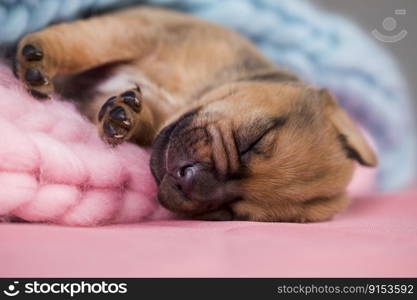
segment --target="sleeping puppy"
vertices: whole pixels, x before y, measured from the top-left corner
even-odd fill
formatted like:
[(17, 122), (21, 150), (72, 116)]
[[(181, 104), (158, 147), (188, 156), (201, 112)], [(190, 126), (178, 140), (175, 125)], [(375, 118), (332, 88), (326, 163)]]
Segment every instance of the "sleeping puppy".
[(80, 108), (97, 126), (102, 139), (113, 145), (128, 141), (152, 147), (151, 170), (159, 186), (158, 199), (163, 206), (183, 217), (201, 219), (305, 222), (326, 220), (345, 207), (349, 201), (345, 190), (352, 177), (355, 161), (367, 166), (376, 166), (376, 156), (346, 112), (342, 109), (329, 91), (312, 86), (288, 71), (278, 68), (259, 53), (252, 44), (233, 31), (179, 13), (153, 8), (140, 7), (85, 20), (53, 26), (41, 31), (27, 35), (19, 43), (16, 59), (16, 73), (33, 95), (39, 98), (46, 98), (55, 91), (81, 99)]

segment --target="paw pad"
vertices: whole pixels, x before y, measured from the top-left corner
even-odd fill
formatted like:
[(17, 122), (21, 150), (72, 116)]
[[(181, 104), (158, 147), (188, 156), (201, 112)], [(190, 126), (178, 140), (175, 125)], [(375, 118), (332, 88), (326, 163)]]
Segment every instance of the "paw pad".
[(112, 96), (114, 97), (109, 98), (101, 108), (98, 115), (98, 120), (101, 121), (104, 117), (105, 113), (107, 112), (109, 108), (113, 107), (116, 100), (116, 96)]
[(135, 90), (131, 90), (123, 93), (118, 96), (110, 97), (101, 108), (98, 115), (98, 121), (102, 123), (102, 136), (104, 140), (113, 145), (118, 144), (129, 138), (133, 134), (135, 117), (141, 112), (141, 98), (140, 89)]
[(119, 139), (124, 137), (123, 133), (117, 131), (115, 127), (111, 122), (107, 121), (106, 120), (103, 124), (103, 130), (105, 135), (109, 137)]
[(43, 99), (48, 98), (52, 94), (54, 89), (53, 84), (52, 77), (50, 77), (51, 63), (46, 63), (51, 60), (45, 60), (45, 54), (39, 46), (35, 46), (34, 44), (40, 44), (37, 42), (33, 43), (26, 43), (22, 39), (22, 48), (18, 51), (15, 59), (14, 70), (15, 75), (23, 81), (27, 89), (32, 96)]
[(113, 120), (121, 123), (127, 126), (130, 126), (130, 122), (124, 108), (120, 106), (118, 106), (114, 108), (109, 112), (109, 117)]
[(22, 50), (22, 55), (29, 61), (38, 61), (42, 59), (43, 57), (43, 52), (32, 45), (28, 44), (29, 45), (24, 46)]
[(29, 83), (34, 86), (38, 86), (45, 85), (47, 82), (47, 80), (39, 70), (31, 68), (29, 68), (25, 73), (25, 80)]
[(141, 108), (141, 104), (140, 99), (139, 99), (134, 91), (128, 91), (122, 94), (121, 95), (122, 101), (136, 112), (140, 112)]

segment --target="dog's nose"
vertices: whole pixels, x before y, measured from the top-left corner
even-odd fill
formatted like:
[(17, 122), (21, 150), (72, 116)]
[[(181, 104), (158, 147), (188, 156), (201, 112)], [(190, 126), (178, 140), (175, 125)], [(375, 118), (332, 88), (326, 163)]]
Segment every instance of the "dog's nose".
[(186, 197), (190, 197), (197, 182), (199, 175), (200, 177), (201, 169), (202, 169), (200, 164), (186, 164), (186, 165), (179, 167), (176, 171), (174, 175), (175, 179), (175, 184), (178, 190), (180, 190)]

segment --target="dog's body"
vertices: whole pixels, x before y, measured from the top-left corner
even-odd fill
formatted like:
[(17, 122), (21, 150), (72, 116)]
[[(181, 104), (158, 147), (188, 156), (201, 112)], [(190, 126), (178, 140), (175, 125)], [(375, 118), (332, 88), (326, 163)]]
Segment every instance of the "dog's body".
[(24, 37), (20, 43), (17, 54), (17, 74), (35, 96), (46, 97), (56, 89), (67, 90), (69, 80), (61, 80), (88, 70), (111, 66), (110, 76), (97, 85), (93, 93), (78, 93), (83, 100), (81, 108), (97, 125), (104, 140), (112, 144), (118, 144), (127, 140), (143, 145), (153, 145), (151, 168), (160, 187), (159, 200), (166, 207), (181, 214), (204, 219), (278, 221), (317, 221), (327, 219), (346, 205), (347, 199), (344, 191), (351, 178), (355, 159), (366, 165), (376, 165), (376, 157), (350, 119), (326, 90), (320, 90), (299, 80), (296, 76), (287, 71), (279, 69), (260, 54), (251, 43), (232, 31), (182, 14), (151, 8), (138, 8), (73, 23), (57, 25)]

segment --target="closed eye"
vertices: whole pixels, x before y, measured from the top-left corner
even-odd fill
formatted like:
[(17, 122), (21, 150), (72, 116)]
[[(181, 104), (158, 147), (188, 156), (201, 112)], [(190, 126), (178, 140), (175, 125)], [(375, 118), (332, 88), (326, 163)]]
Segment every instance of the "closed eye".
[[(285, 124), (288, 118), (283, 117), (274, 119), (272, 122), (269, 122), (268, 126), (261, 131), (255, 130), (259, 132), (254, 132), (247, 129), (243, 129), (247, 132), (247, 136), (251, 136), (251, 139), (246, 139), (245, 138), (246, 142), (241, 142), (240, 145), (241, 145), (239, 153), (240, 156), (243, 157), (248, 154), (253, 152), (253, 153), (257, 154), (258, 147), (264, 139), (266, 137), (275, 130)], [(250, 126), (253, 128), (259, 128), (259, 122), (255, 123), (257, 124)]]
[(241, 156), (243, 156), (248, 153), (254, 150), (256, 146), (260, 143), (267, 134), (271, 132), (271, 130), (268, 130), (265, 132), (254, 141), (250, 144), (242, 151), (238, 154)]

